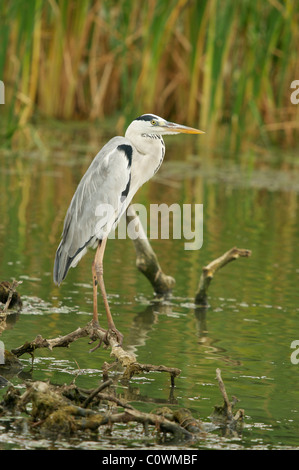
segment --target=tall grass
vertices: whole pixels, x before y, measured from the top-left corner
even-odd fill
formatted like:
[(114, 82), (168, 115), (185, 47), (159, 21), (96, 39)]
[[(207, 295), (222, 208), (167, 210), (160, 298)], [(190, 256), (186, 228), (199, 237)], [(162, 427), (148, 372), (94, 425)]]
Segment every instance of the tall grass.
[(292, 0), (239, 0), (167, 0), (108, 0), (6, 0), (1, 11), (0, 77), (6, 85), (6, 105), (0, 109), (5, 115), (5, 124), (2, 128), (7, 136), (12, 135), (15, 129), (41, 116), (63, 119), (100, 119), (117, 114), (123, 117), (124, 124), (139, 113), (152, 112), (207, 130), (207, 138), (212, 142), (217, 138), (220, 126), (226, 125), (226, 139), (233, 148), (240, 148), (241, 144), (257, 138), (270, 141), (294, 143), (298, 130), (298, 107), (290, 102), (290, 83), (299, 77), (298, 42), (299, 3)]

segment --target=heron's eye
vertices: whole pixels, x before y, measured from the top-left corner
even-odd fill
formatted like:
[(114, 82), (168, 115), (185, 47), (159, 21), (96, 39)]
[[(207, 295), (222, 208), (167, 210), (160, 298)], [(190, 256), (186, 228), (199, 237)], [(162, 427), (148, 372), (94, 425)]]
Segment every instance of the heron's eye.
[(151, 119), (151, 124), (154, 126), (158, 125), (158, 122), (157, 121), (153, 119), (152, 121)]

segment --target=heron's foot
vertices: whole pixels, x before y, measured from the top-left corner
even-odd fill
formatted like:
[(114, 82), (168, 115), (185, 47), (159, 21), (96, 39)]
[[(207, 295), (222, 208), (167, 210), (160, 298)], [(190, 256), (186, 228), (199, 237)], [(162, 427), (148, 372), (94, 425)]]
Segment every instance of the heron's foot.
[(108, 334), (110, 334), (111, 333), (116, 336), (118, 342), (121, 347), (123, 342), (123, 337), (122, 333), (119, 332), (113, 324), (113, 326), (109, 326), (108, 330), (106, 332), (103, 340), (105, 344), (109, 345)]
[[(95, 351), (96, 350), (101, 347), (103, 341), (102, 338), (101, 338), (96, 346), (90, 349), (89, 352), (91, 353)], [(88, 343), (91, 344), (96, 340), (93, 340)]]
[[(98, 321), (93, 320), (92, 323), (92, 325), (95, 330), (99, 330), (106, 334), (106, 330), (100, 326)], [(89, 353), (90, 352), (93, 352), (100, 347), (103, 342), (103, 338), (100, 338), (99, 342), (94, 348), (90, 349)], [(92, 334), (90, 337), (91, 341), (87, 344), (91, 344), (94, 343), (98, 338), (98, 336), (95, 332), (94, 337)], [(105, 339), (105, 336), (104, 337)]]

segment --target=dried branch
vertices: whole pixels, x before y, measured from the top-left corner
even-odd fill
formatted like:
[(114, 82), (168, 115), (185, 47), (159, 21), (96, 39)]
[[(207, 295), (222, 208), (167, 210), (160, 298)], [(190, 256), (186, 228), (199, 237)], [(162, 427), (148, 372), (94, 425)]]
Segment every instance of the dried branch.
[(102, 400), (110, 402), (113, 402), (122, 407), (126, 409), (133, 409), (133, 407), (129, 404), (123, 401), (112, 395), (107, 394), (103, 393), (99, 393), (97, 394), (99, 399)]
[[(39, 348), (48, 348), (51, 350), (56, 347), (68, 347), (73, 342), (81, 338), (89, 336), (93, 341), (98, 340), (102, 341), (105, 340), (105, 332), (99, 328), (96, 328), (91, 322), (82, 328), (80, 327), (76, 330), (66, 335), (51, 339), (45, 339), (39, 334), (33, 341), (25, 343), (21, 346), (12, 350), (12, 353), (18, 357), (26, 353), (33, 354), (34, 351)], [(108, 343), (111, 348), (111, 356), (116, 357), (119, 362), (125, 367), (131, 363), (136, 361), (136, 356), (132, 353), (126, 352), (119, 344), (113, 332), (109, 332), (107, 338)]]
[(251, 255), (251, 251), (246, 249), (239, 249), (235, 247), (230, 250), (204, 267), (203, 267), (197, 291), (195, 297), (195, 303), (198, 305), (207, 305), (207, 294), (208, 288), (216, 272), (230, 262), (235, 260), (241, 257), (248, 257)]
[[(19, 357), (26, 353), (33, 355), (34, 351), (39, 348), (48, 348), (51, 350), (56, 347), (68, 347), (73, 342), (81, 338), (89, 336), (93, 340), (97, 339), (101, 341), (105, 338), (105, 334), (101, 329), (97, 328), (90, 322), (84, 327), (76, 330), (66, 335), (51, 339), (45, 339), (39, 334), (33, 341), (24, 343), (23, 345), (10, 351), (17, 357)], [(180, 374), (180, 369), (167, 367), (162, 365), (158, 366), (150, 364), (140, 364), (138, 363), (134, 354), (126, 351), (120, 346), (114, 334), (109, 332), (107, 338), (108, 344), (111, 348), (111, 356), (114, 356), (117, 360), (124, 368), (123, 379), (128, 380), (135, 374), (147, 371), (169, 372), (171, 376), (171, 383), (174, 387), (174, 378)]]
[(94, 398), (104, 389), (108, 387), (113, 384), (113, 380), (111, 379), (109, 379), (102, 383), (101, 383), (99, 387), (98, 387), (90, 393), (90, 394), (86, 399), (83, 404), (83, 408), (86, 408), (93, 399)]

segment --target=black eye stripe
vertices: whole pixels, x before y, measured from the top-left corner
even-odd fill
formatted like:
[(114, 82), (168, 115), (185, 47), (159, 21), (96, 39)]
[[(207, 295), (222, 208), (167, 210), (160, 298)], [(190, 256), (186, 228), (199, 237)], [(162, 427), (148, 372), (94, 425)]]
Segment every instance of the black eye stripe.
[(140, 120), (147, 121), (156, 120), (155, 116), (154, 116), (150, 114), (145, 114), (147, 115), (138, 116), (140, 117), (136, 118), (136, 120)]

